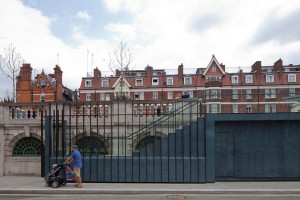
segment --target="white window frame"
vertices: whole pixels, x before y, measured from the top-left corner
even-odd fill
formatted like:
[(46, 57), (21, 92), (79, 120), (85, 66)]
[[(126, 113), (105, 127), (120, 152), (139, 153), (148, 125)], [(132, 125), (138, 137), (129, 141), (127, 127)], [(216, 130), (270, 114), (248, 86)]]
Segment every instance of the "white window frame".
[(100, 101), (105, 101), (105, 93), (100, 93)]
[(270, 113), (270, 104), (265, 104), (265, 113)]
[(105, 99), (106, 101), (110, 101), (110, 94), (108, 93), (105, 94)]
[(289, 96), (295, 96), (296, 94), (296, 89), (294, 88), (289, 88)]
[(266, 83), (274, 83), (274, 75), (266, 75)]
[(268, 99), (276, 98), (276, 89), (265, 89), (265, 98)]
[(108, 79), (105, 79), (101, 80), (101, 87), (109, 87), (109, 80)]
[(168, 91), (168, 99), (173, 99), (173, 91)]
[(233, 89), (232, 92), (232, 99), (238, 99), (238, 90), (237, 89)]
[(232, 113), (238, 113), (238, 104), (232, 104)]
[(214, 63), (211, 68), (211, 72), (216, 72), (216, 68), (217, 68), (216, 64)]
[(85, 87), (88, 88), (92, 87), (92, 80), (85, 80)]
[(252, 90), (250, 89), (246, 89), (246, 99), (252, 99)]
[(169, 103), (171, 104), (168, 104), (168, 112), (172, 112), (173, 110), (173, 104)]
[(231, 83), (234, 84), (238, 84), (239, 83), (239, 79), (238, 81), (239, 78), (238, 75), (233, 75), (231, 78)]
[(167, 77), (166, 84), (167, 85), (173, 85), (173, 77)]
[(91, 94), (90, 93), (86, 93), (86, 101), (91, 101)]
[(252, 113), (252, 105), (247, 105), (246, 108), (246, 113)]
[(193, 91), (188, 91), (187, 93), (189, 94), (189, 98), (193, 98)]
[[(134, 92), (134, 100), (139, 100), (140, 99), (140, 95), (139, 92)], [(136, 96), (137, 96), (137, 97), (136, 98)]]
[(140, 92), (139, 96), (140, 100), (144, 100), (144, 92)]
[[(134, 100), (144, 100), (144, 92), (134, 92)], [(137, 98), (136, 96), (137, 94)]]
[(159, 85), (159, 78), (157, 77), (153, 77), (152, 80), (152, 85)]
[(276, 104), (271, 104), (271, 111), (272, 113), (276, 113)]
[(288, 74), (288, 82), (291, 83), (297, 82), (296, 81), (296, 74)]
[(215, 89), (211, 90), (211, 97), (209, 98), (213, 99), (217, 99), (218, 97), (218, 90), (213, 90)]
[(184, 85), (192, 85), (192, 77), (184, 77)]
[(211, 113), (218, 113), (218, 104), (211, 104)]
[(253, 76), (251, 75), (246, 75), (245, 78), (245, 83), (250, 84), (248, 83), (253, 83)]
[(153, 92), (153, 100), (158, 100), (158, 92)]
[(265, 113), (276, 113), (276, 104), (265, 104)]
[(135, 86), (143, 86), (143, 79), (135, 79)]
[(46, 94), (44, 92), (40, 94), (40, 100), (41, 102), (45, 102), (46, 98)]

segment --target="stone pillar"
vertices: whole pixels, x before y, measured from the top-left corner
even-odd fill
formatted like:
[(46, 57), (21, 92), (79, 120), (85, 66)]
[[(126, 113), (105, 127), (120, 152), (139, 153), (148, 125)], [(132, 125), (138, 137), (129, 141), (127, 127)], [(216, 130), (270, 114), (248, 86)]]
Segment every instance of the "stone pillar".
[(4, 164), (5, 150), (4, 152), (5, 148), (5, 139), (4, 130), (3, 126), (0, 126), (0, 176), (3, 176), (4, 174)]
[(5, 153), (4, 151), (5, 147), (5, 143), (4, 126), (4, 111), (3, 113), (4, 108), (3, 104), (0, 103), (0, 176), (3, 176), (4, 174), (4, 160)]

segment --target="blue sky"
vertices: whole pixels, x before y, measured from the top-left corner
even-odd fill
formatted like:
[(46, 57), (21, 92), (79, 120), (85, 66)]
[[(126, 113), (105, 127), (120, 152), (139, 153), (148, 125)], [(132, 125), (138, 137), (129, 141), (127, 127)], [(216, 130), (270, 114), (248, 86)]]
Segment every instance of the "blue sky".
[(78, 45), (78, 41), (72, 39), (72, 33), (76, 28), (81, 30), (85, 35), (92, 39), (98, 39), (111, 40), (111, 36), (110, 32), (105, 29), (105, 25), (112, 23), (130, 23), (132, 19), (130, 13), (123, 11), (117, 13), (111, 12), (105, 8), (105, 5), (99, 0), (90, 0), (86, 1), (80, 0), (53, 0), (49, 1), (27, 0), (22, 0), (24, 5), (41, 11), (43, 15), (47, 16), (51, 21), (50, 28), (54, 36), (59, 38), (69, 45), (74, 46)]
[[(121, 41), (126, 42), (134, 57), (132, 65), (135, 69), (144, 69), (148, 64), (157, 69), (177, 69), (178, 65), (183, 63), (185, 68), (207, 67), (213, 53), (220, 63), (225, 64), (228, 70), (235, 70), (239, 67), (250, 66), (256, 61), (262, 61), (262, 65), (271, 65), (281, 58), (284, 64), (300, 64), (300, 26), (298, 26), (300, 15), (300, 0), (294, 0), (197, 0), (50, 0), (0, 0), (0, 54), (4, 54), (2, 50), (10, 44), (14, 45), (25, 60), (39, 73), (43, 68), (46, 73), (53, 73), (54, 65), (59, 64), (63, 71), (63, 83), (71, 89), (79, 88), (81, 79), (86, 73), (96, 67), (105, 72), (109, 71), (108, 66), (109, 54)], [(11, 87), (9, 80), (0, 75), (0, 98)]]

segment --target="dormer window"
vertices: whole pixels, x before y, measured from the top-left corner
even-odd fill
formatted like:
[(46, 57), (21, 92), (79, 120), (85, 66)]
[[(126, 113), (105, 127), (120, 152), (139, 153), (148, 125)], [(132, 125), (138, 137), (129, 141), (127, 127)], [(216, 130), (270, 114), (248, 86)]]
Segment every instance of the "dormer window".
[(296, 82), (296, 74), (288, 74), (288, 82)]
[(253, 79), (252, 75), (246, 75), (245, 78), (245, 83), (253, 83)]
[(173, 77), (167, 77), (166, 85), (173, 85)]
[(143, 79), (135, 79), (135, 85), (138, 86), (143, 86)]
[(102, 87), (109, 87), (109, 80), (108, 79), (104, 79), (103, 81), (102, 79)]
[(238, 77), (239, 76), (235, 75), (231, 77), (231, 80), (232, 84), (237, 84), (238, 82)]
[(192, 77), (184, 77), (184, 85), (192, 85)]
[(92, 81), (90, 80), (85, 80), (85, 87), (88, 88), (92, 87)]
[(159, 85), (159, 78), (155, 77), (156, 78), (152, 78), (152, 85)]
[(273, 83), (274, 81), (274, 75), (266, 75), (266, 83)]

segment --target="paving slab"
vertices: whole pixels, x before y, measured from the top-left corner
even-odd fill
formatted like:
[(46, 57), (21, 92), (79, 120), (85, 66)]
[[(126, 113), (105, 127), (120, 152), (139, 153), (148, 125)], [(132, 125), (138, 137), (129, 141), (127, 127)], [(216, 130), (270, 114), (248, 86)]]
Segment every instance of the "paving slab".
[(75, 188), (73, 183), (68, 183), (64, 186), (57, 188), (46, 187), (44, 179), (40, 177), (28, 176), (0, 176), (0, 194), (239, 194), (243, 193), (252, 194), (300, 194), (300, 181), (269, 182), (222, 182), (199, 184), (165, 184), (157, 183), (153, 184), (145, 183), (83, 183), (83, 188)]

